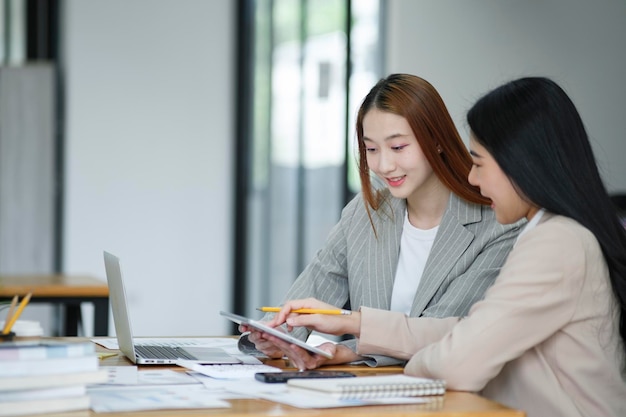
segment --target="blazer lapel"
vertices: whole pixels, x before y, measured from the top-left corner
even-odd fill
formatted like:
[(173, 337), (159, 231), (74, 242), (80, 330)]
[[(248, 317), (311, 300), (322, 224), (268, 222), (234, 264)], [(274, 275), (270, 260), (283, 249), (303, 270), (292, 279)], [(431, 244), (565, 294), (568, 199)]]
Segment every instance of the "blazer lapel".
[(413, 317), (420, 316), (435, 294), (451, 270), (474, 239), (474, 234), (465, 228), (466, 224), (474, 223), (481, 220), (481, 210), (479, 206), (465, 202), (452, 193), (443, 217), (420, 281), (411, 311)]
[[(398, 262), (403, 224), (403, 218), (406, 208), (405, 200), (397, 199), (388, 196), (387, 202), (388, 206), (382, 209), (376, 214), (375, 223), (377, 238), (371, 236), (368, 240), (367, 250), (363, 255), (367, 264), (367, 268), (361, 272), (361, 279), (354, 282), (359, 282), (364, 295), (363, 299), (359, 301), (359, 305), (389, 310), (393, 285)], [(361, 291), (350, 291), (359, 293)]]

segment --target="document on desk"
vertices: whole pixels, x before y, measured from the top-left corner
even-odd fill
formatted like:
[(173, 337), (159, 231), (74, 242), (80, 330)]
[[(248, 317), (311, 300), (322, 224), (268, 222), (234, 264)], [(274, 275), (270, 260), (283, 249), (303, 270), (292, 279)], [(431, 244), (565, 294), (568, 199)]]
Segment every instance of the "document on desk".
[(143, 369), (139, 371), (136, 366), (100, 366), (100, 369), (106, 370), (108, 374), (107, 381), (99, 385), (169, 385), (192, 384), (199, 384), (200, 382), (192, 376), (186, 373), (174, 371), (170, 369)]
[(230, 404), (222, 399), (221, 393), (214, 393), (206, 389), (201, 385), (173, 385), (171, 386), (126, 386), (89, 388), (88, 392), (91, 402), (91, 409), (96, 412), (123, 412), (149, 410), (174, 409), (228, 408)]
[(224, 380), (234, 379), (238, 380), (243, 379), (254, 379), (256, 373), (261, 372), (282, 372), (282, 369), (272, 366), (266, 365), (259, 361), (259, 364), (226, 364), (206, 365), (198, 364), (193, 361), (179, 359), (175, 364), (201, 374), (217, 379)]

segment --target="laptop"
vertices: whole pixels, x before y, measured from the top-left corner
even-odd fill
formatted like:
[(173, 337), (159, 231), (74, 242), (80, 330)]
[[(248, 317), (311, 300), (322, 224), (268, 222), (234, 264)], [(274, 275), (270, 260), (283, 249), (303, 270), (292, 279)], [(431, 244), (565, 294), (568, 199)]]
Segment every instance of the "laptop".
[(133, 339), (129, 314), (119, 257), (104, 251), (104, 261), (115, 328), (119, 347), (123, 354), (136, 364), (147, 365), (175, 364), (177, 360), (182, 359), (193, 361), (203, 364), (237, 364), (243, 361), (219, 348), (180, 346), (173, 345), (169, 339), (166, 344), (154, 343), (150, 345), (144, 344), (137, 344)]

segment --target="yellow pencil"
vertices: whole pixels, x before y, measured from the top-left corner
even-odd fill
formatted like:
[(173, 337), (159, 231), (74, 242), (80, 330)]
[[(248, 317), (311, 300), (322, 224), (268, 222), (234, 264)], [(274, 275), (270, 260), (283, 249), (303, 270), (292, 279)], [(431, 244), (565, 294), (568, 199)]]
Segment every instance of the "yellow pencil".
[(20, 304), (16, 312), (10, 319), (10, 320), (3, 330), (3, 334), (8, 334), (15, 323), (28, 303), (32, 295), (32, 293), (28, 293), (23, 299)]
[(15, 295), (12, 300), (8, 313), (5, 319), (5, 323), (2, 331), (3, 335), (8, 333), (8, 331), (5, 332), (8, 326), (10, 319), (17, 304), (18, 299), (18, 295)]
[[(306, 314), (315, 314), (336, 315), (350, 315), (352, 311), (340, 309), (315, 309), (303, 308), (301, 309), (296, 309), (292, 310), (293, 313)], [(263, 312), (279, 312), (281, 309), (281, 307), (261, 307), (256, 309)]]

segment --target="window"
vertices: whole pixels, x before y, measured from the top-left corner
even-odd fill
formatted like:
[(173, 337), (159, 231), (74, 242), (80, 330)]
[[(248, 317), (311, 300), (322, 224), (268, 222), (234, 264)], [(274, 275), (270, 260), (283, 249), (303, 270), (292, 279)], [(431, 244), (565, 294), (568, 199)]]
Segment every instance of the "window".
[(250, 315), (258, 305), (277, 305), (294, 280), (323, 245), (330, 230), (338, 220), (343, 207), (359, 188), (354, 141), (354, 120), (360, 101), (382, 74), (382, 41), (380, 36), (381, 0), (241, 0), (240, 5), (239, 76), (237, 166), (235, 262), (235, 311)]

